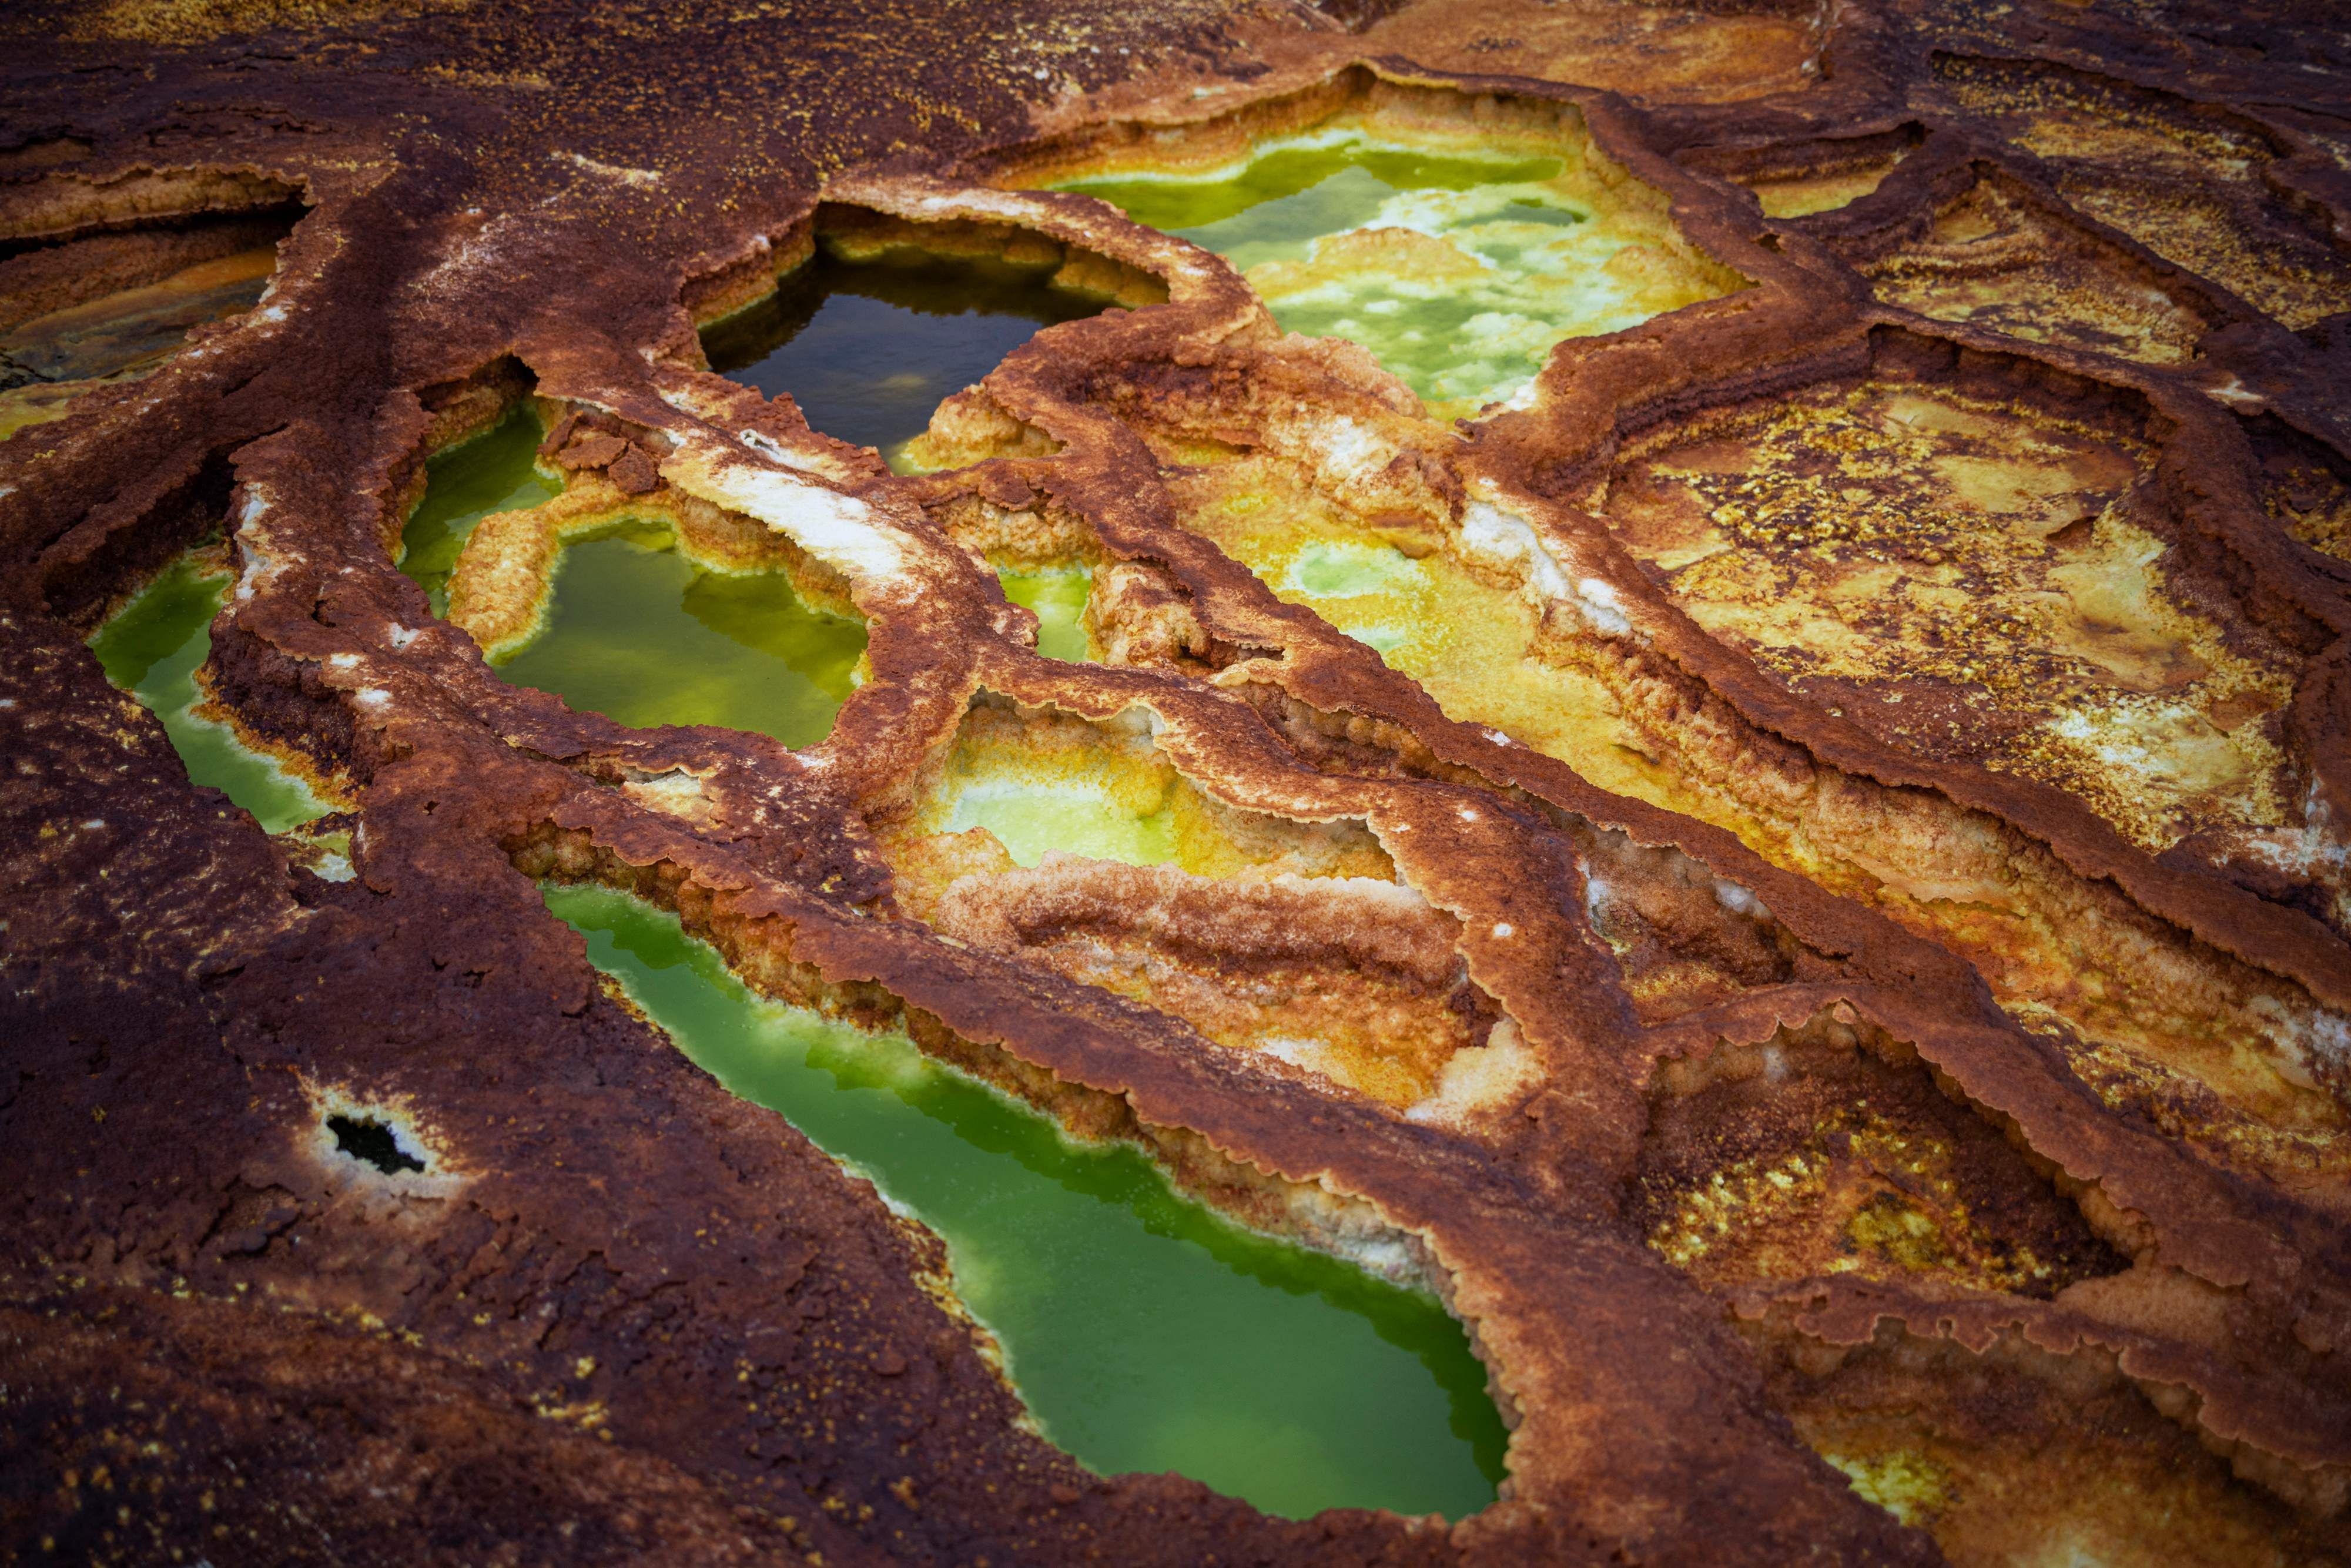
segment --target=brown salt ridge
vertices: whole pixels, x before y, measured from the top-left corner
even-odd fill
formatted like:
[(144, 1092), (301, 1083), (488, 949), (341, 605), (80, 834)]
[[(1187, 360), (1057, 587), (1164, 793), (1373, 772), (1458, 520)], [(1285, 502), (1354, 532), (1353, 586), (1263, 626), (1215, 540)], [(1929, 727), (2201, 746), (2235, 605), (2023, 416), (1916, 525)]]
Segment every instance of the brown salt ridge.
[[(1703, 629), (1617, 537), (1609, 493), (1622, 463), (1747, 401), (1877, 376), (2143, 428), (2168, 566), (2206, 615), (2292, 664), (2273, 737), (2293, 798), (2336, 801), (2351, 785), (2350, 571), (2280, 517), (2275, 452), (2300, 453), (2294, 515), (2322, 509), (2346, 459), (2341, 227), (2351, 214), (2351, 91), (2325, 5), (1944, 7), (1263, 5), (636, 6), (32, 6), (8, 16), (0, 234), (91, 250), (129, 285), (180, 251), (111, 236), (304, 200), (264, 306), (2, 445), (0, 1021), (0, 1550), (19, 1560), (1576, 1563), (1989, 1562), (2074, 1541), (2126, 1560), (2339, 1561), (2351, 1549), (2343, 1048), (2291, 1086), (2300, 1143), (2186, 1071), (2137, 1090), (2098, 1078), (2104, 1029), (2189, 1059), (2201, 1009), (2351, 1009), (2351, 959), (2325, 866), (2194, 834), (2157, 853), (2055, 781), (1906, 747)], [(1338, 1249), (1399, 1242), (1471, 1330), (1512, 1431), (1505, 1500), (1458, 1524), (1353, 1511), (1285, 1522), (1173, 1477), (1093, 1478), (1036, 1437), (940, 1286), (944, 1252), (774, 1116), (727, 1096), (607, 992), (533, 879), (598, 879), (672, 905), (758, 988), (886, 1024), (1094, 1134), (1141, 1142), (1181, 1185), (1250, 1223)], [(1447, 430), (1352, 346), (1283, 338), (1228, 267), (1082, 198), (1001, 189), (1148, 129), (1364, 103), (1436, 121), (1564, 111), (1750, 289), (1554, 351), (1531, 406)], [(1219, 926), (1214, 883), (1050, 869), (956, 893), (979, 944), (952, 944), (901, 908), (891, 850), (980, 695), (1106, 725), (1147, 711), (1156, 747), (1203, 796), (1260, 819), (1364, 825), (1421, 902), (1379, 930), (1376, 901), (1282, 951), (1370, 956), (1414, 987), (1454, 983), (1428, 943), (1452, 939), (1488, 1040), (1509, 1019), (1532, 1068), (1404, 1112), (1061, 973), (1034, 936), (1147, 888), (1118, 935), (1196, 978), (1263, 962), (1281, 891), (1235, 894)], [(751, 552), (781, 516), (795, 578), (867, 618), (872, 673), (814, 748), (706, 727), (633, 731), (501, 681), (389, 559), (426, 454), (529, 393), (573, 418), (550, 444), (584, 512), (631, 497)], [(1248, 453), (1307, 504), (1450, 549), (1472, 500), (1503, 507), (1625, 624), (1546, 605), (1541, 654), (1597, 674), (1689, 810), (1616, 793), (1437, 702), (1185, 526), (1207, 478), (1178, 449), (1210, 440)], [(817, 229), (1060, 257), (1140, 308), (1054, 327), (940, 412), (927, 444), (959, 465), (909, 480), (703, 367), (694, 324), (761, 294)], [(106, 684), (80, 637), (158, 565), (225, 521), (240, 577), (207, 674), (247, 737), (294, 756), (353, 812), (355, 881), (325, 883), (183, 772), (150, 716)], [(1088, 553), (1102, 666), (1044, 660), (976, 550)], [(1987, 856), (2043, 916), (2040, 947), (1971, 936), (1900, 881), (1977, 873)], [(382, 1176), (331, 1153), (320, 1119), (337, 1094), (400, 1113), (432, 1167)], [(1936, 1468), (1908, 1528), (1821, 1458), (1872, 1441)], [(2119, 1002), (2022, 1026), (2016, 1011), (2070, 961), (2129, 981)], [(2164, 354), (2115, 352), (2099, 308), (2126, 285), (2162, 298)], [(1388, 456), (1374, 472), (1331, 475), (1311, 455), (1342, 416)], [(1685, 1206), (1771, 1169), (1800, 1175), (1692, 1231)], [(2232, 215), (2231, 235), (2163, 224), (2161, 177)], [(1741, 183), (1851, 197), (1842, 209), (1771, 221)], [(2031, 235), (1971, 251), (1998, 225), (1941, 218), (1983, 191)], [(490, 597), (526, 619), (543, 564)]]

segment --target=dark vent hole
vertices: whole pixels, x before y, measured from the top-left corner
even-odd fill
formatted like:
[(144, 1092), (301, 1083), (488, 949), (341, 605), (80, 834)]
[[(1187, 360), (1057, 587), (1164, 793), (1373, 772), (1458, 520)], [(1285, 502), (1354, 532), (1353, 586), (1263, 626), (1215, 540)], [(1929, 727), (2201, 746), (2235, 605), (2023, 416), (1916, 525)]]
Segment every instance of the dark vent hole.
[(387, 1175), (409, 1171), (422, 1172), (426, 1168), (423, 1162), (403, 1149), (392, 1130), (379, 1121), (334, 1114), (328, 1117), (326, 1125), (335, 1135), (339, 1151), (370, 1165)]

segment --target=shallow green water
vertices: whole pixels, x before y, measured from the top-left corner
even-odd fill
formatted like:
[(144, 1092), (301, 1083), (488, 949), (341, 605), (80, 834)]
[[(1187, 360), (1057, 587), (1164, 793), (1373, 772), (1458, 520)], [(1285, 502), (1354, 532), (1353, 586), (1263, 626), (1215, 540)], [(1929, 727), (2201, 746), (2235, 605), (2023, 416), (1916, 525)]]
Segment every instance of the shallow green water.
[(533, 460), (544, 433), (528, 405), (517, 407), (494, 429), (435, 455), (428, 463), (428, 488), (404, 526), (400, 569), (425, 589), (434, 615), (446, 615), (446, 581), (474, 526), (486, 515), (538, 506), (560, 493), (559, 485), (539, 476)]
[(1423, 573), (1417, 562), (1391, 545), (1340, 540), (1316, 540), (1301, 549), (1281, 577), (1279, 586), (1311, 599), (1345, 598), (1393, 591), (1408, 584), (1417, 585)]
[(867, 635), (861, 622), (808, 607), (781, 571), (734, 574), (703, 570), (673, 549), (665, 528), (625, 528), (563, 549), (546, 629), (496, 667), (507, 681), (558, 694), (575, 708), (600, 712), (625, 725), (705, 724), (763, 732), (796, 747), (821, 741), (854, 685)]
[(1040, 273), (935, 258), (854, 264), (820, 255), (785, 279), (777, 295), (708, 327), (702, 337), (712, 368), (768, 394), (790, 393), (813, 430), (885, 453), (923, 433), (939, 402), (984, 377), (1042, 326), (1095, 314), (1104, 300), (1049, 286)]
[(1091, 655), (1082, 619), (1091, 592), (1091, 570), (1081, 568), (1026, 573), (999, 570), (998, 577), (1008, 600), (1030, 610), (1039, 619), (1038, 652), (1046, 656), (1068, 662), (1086, 662)]
[(1074, 182), (1062, 188), (1110, 201), (1136, 221), (1217, 251), (1244, 272), (1267, 261), (1304, 259), (1320, 238), (1416, 215), (1417, 204), (1395, 201), (1406, 193), (1489, 193), (1467, 211), (1505, 210), (1523, 201), (1525, 221), (1548, 227), (1582, 221), (1582, 212), (1527, 193), (1499, 191), (1498, 187), (1537, 184), (1558, 177), (1562, 166), (1557, 158), (1510, 159), (1437, 156), (1350, 138), (1320, 137), (1269, 145), (1238, 172), (1207, 175), (1141, 175)]
[(220, 789), (274, 834), (315, 820), (334, 809), (273, 758), (244, 746), (228, 727), (193, 711), (200, 697), (194, 674), (210, 653), (210, 622), (224, 606), (233, 578), (210, 552), (189, 552), (177, 559), (98, 630), (89, 643), (109, 679), (157, 714), (194, 784)]
[(775, 1110), (946, 1238), (959, 1294), (1000, 1339), (1015, 1382), (1049, 1437), (1100, 1472), (1176, 1470), (1277, 1513), (1301, 1517), (1331, 1506), (1374, 1506), (1457, 1517), (1492, 1501), (1505, 1436), (1461, 1328), (1431, 1299), (1374, 1281), (1345, 1263), (1245, 1233), (1176, 1196), (1140, 1153), (1073, 1145), (1047, 1119), (926, 1060), (903, 1037), (874, 1037), (749, 995), (709, 946), (684, 936), (674, 917), (606, 889), (549, 888), (549, 907), (588, 936), (590, 956), (697, 1061), (734, 1092)]
[(1217, 251), (1245, 274), (1283, 329), (1312, 336), (1338, 336), (1364, 345), (1440, 413), (1458, 415), (1523, 392), (1562, 338), (1617, 330), (1717, 290), (1710, 286), (1657, 288), (1678, 263), (1658, 254), (1663, 268), (1609, 265), (1640, 239), (1570, 194), (1560, 158), (1441, 155), (1380, 143), (1356, 131), (1323, 131), (1265, 142), (1245, 166), (1196, 175), (1133, 174), (1073, 181), (1060, 187), (1107, 200), (1138, 221)]
[(1047, 782), (987, 779), (964, 786), (956, 795), (945, 831), (958, 832), (979, 827), (988, 830), (1003, 845), (1015, 863), (1028, 868), (1040, 864), (1048, 851), (1139, 865), (1162, 864), (1177, 859), (1179, 846), (1173, 811), (1166, 809), (1138, 816), (1100, 789), (1089, 788), (1082, 780)]
[(1386, 543), (1317, 539), (1305, 545), (1280, 572), (1259, 571), (1285, 601), (1308, 603), (1333, 625), (1386, 656), (1415, 635), (1413, 616), (1396, 612), (1426, 597), (1430, 586), (1423, 564)]

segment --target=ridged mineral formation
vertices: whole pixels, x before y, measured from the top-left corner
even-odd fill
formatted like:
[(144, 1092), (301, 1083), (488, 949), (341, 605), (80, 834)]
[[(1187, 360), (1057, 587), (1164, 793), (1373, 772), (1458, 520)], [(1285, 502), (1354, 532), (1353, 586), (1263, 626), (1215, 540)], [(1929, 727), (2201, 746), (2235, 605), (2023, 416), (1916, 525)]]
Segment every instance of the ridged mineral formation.
[[(0, 1552), (14, 1561), (1330, 1563), (2309, 1563), (2350, 1552), (2351, 1103), (2351, 21), (2322, 0), (1650, 5), (1617, 0), (566, 4), (23, 5), (0, 20)], [(590, 881), (666, 905), (760, 991), (913, 1039), (1090, 1136), (1135, 1141), (1210, 1206), (1437, 1292), (1468, 1329), (1511, 1433), (1503, 1500), (1460, 1521), (1354, 1511), (1284, 1521), (1176, 1477), (1094, 1477), (1039, 1437), (954, 1294), (943, 1249), (774, 1115), (728, 1096), (602, 981), (538, 884)], [(711, 369), (698, 329), (763, 304), (805, 266), (887, 266), (946, 256), (1073, 304), (885, 456)], [(705, 617), (799, 616), (835, 651), (789, 723), (625, 725), (525, 677), (529, 649), (563, 630), (558, 565), (590, 539), (739, 585)], [(335, 814), (279, 837), (189, 777), (155, 718), (109, 684), (84, 639), (144, 582), (226, 571), (202, 714), (301, 775)], [(536, 419), (538, 476), (463, 535), (410, 528), (432, 454)]]

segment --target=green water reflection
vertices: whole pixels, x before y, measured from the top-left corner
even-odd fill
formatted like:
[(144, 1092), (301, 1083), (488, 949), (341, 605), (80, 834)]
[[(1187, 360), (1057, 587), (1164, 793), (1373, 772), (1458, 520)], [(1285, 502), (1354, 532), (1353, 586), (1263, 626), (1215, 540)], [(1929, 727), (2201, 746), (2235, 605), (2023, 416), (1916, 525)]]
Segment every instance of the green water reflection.
[(854, 688), (867, 635), (861, 622), (808, 607), (782, 572), (724, 573), (703, 570), (674, 550), (666, 528), (626, 527), (564, 548), (547, 624), (538, 635), (497, 666), (506, 680), (561, 695), (573, 708), (599, 712), (626, 725), (702, 724), (759, 731), (797, 747), (812, 745), (829, 734), (838, 708)]
[(272, 758), (244, 746), (229, 727), (193, 711), (201, 696), (194, 674), (209, 655), (211, 622), (224, 606), (232, 580), (217, 550), (204, 549), (182, 555), (95, 632), (89, 643), (109, 679), (157, 715), (194, 783), (221, 790), (273, 834), (314, 820), (334, 809)]
[(959, 1293), (998, 1336), (1023, 1398), (1051, 1438), (1100, 1472), (1176, 1470), (1277, 1513), (1301, 1517), (1332, 1506), (1373, 1506), (1458, 1517), (1492, 1501), (1505, 1437), (1461, 1328), (1432, 1300), (1373, 1280), (1347, 1264), (1245, 1233), (1176, 1196), (1140, 1153), (1072, 1145), (1047, 1119), (926, 1060), (903, 1037), (873, 1037), (749, 995), (709, 946), (684, 936), (674, 917), (606, 889), (549, 888), (549, 907), (588, 936), (590, 956), (695, 1061), (736, 1093), (774, 1109), (946, 1238)]

